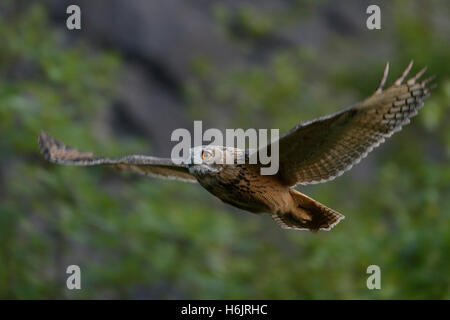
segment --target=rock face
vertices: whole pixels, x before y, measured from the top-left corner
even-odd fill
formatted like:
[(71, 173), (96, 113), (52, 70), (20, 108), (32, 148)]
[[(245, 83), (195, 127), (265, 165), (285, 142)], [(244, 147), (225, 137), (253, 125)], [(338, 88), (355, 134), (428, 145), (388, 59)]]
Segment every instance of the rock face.
[[(176, 0), (160, 1), (136, 0), (131, 1), (113, 0), (80, 1), (66, 0), (46, 0), (53, 19), (59, 24), (64, 22), (67, 16), (66, 9), (69, 4), (78, 4), (82, 12), (82, 30), (66, 32), (68, 38), (77, 37), (85, 38), (95, 47), (108, 47), (120, 52), (124, 59), (124, 70), (118, 94), (118, 100), (110, 116), (114, 121), (115, 128), (120, 127), (130, 133), (145, 135), (151, 143), (153, 152), (160, 154), (169, 155), (171, 147), (168, 143), (172, 130), (181, 127), (191, 128), (193, 120), (187, 119), (182, 90), (192, 76), (192, 63), (197, 57), (205, 58), (218, 70), (225, 70), (231, 65), (261, 63), (270, 52), (284, 46), (296, 46), (305, 44), (318, 47), (336, 32), (353, 34), (357, 31), (355, 17), (361, 17), (353, 12), (359, 8), (363, 11), (366, 4), (360, 1), (319, 5), (305, 5), (305, 9), (295, 9), (302, 14), (302, 10), (306, 13), (301, 18), (273, 28), (262, 36), (253, 38), (240, 29), (239, 23), (234, 23), (233, 15), (244, 8), (250, 8), (270, 15), (289, 12), (294, 5), (291, 1), (260, 0), (256, 6), (254, 1), (237, 1)], [(217, 8), (225, 9), (232, 16), (230, 25), (225, 26), (217, 20)], [(242, 36), (242, 41), (235, 40)]]
[(238, 50), (219, 29), (212, 16), (209, 1), (185, 1), (181, 0), (159, 1), (136, 0), (130, 1), (111, 0), (89, 1), (74, 1), (48, 0), (53, 19), (61, 24), (66, 17), (65, 11), (68, 5), (75, 4), (80, 6), (82, 13), (82, 30), (78, 32), (67, 32), (68, 37), (82, 37), (87, 39), (95, 46), (106, 46), (120, 52), (124, 58), (124, 69), (114, 116), (115, 125), (122, 124), (148, 137), (152, 145), (152, 152), (168, 154), (170, 150), (167, 142), (173, 129), (180, 127), (191, 127), (185, 115), (181, 90), (190, 76), (192, 61), (199, 57), (208, 57), (216, 67), (224, 67), (231, 62), (236, 62), (239, 58)]

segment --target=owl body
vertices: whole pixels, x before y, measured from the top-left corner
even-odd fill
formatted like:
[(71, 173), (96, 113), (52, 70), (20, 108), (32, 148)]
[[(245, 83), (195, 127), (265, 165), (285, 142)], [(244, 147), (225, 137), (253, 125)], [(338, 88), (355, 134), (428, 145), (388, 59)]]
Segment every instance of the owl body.
[(267, 175), (261, 175), (259, 166), (255, 165), (249, 164), (249, 159), (244, 150), (237, 148), (217, 146), (203, 146), (191, 148), (190, 158), (188, 163), (189, 171), (206, 190), (226, 203), (247, 211), (255, 213), (269, 212), (276, 213), (289, 211), (292, 205), (292, 198), (289, 193), (289, 187), (281, 183), (275, 176)]
[(247, 211), (258, 213), (268, 212), (275, 213), (288, 212), (292, 206), (293, 201), (289, 191), (290, 188), (282, 184), (273, 176), (265, 176), (259, 174), (259, 169), (250, 165), (224, 165), (218, 172), (209, 172), (196, 176), (197, 180), (206, 190), (226, 203)]

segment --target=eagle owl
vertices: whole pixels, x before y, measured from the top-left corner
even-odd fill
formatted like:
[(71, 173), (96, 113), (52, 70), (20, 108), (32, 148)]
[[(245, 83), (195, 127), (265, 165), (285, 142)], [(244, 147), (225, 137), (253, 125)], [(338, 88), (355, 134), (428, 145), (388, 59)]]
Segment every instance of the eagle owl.
[(111, 165), (120, 170), (130, 170), (150, 176), (198, 183), (212, 194), (228, 204), (253, 213), (269, 213), (282, 228), (300, 230), (329, 230), (345, 216), (294, 189), (293, 186), (327, 182), (339, 176), (356, 164), (387, 138), (410, 122), (410, 118), (416, 115), (433, 86), (429, 84), (433, 77), (419, 81), (427, 68), (422, 69), (416, 75), (405, 81), (412, 66), (412, 61), (399, 78), (387, 89), (383, 90), (390, 64), (386, 65), (381, 81), (373, 94), (363, 101), (336, 113), (308, 121), (301, 122), (278, 139), (279, 149), (279, 169), (276, 175), (260, 175), (261, 164), (239, 163), (228, 164), (224, 161), (218, 163), (216, 158), (234, 157), (247, 159), (249, 155), (248, 150), (209, 145), (191, 148), (189, 162), (177, 164), (170, 159), (141, 155), (133, 155), (116, 158), (97, 157), (88, 152), (82, 152), (64, 145), (43, 132), (39, 136), (40, 151), (47, 160), (59, 164), (86, 166), (101, 165)]

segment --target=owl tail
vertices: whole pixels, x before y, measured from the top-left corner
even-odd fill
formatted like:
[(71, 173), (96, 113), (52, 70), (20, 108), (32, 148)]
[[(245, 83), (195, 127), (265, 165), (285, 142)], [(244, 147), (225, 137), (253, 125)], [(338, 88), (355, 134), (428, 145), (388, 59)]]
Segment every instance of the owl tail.
[(290, 193), (294, 201), (294, 206), (289, 213), (279, 214), (274, 214), (273, 217), (282, 227), (287, 229), (308, 230), (315, 231), (322, 230), (329, 231), (341, 220), (345, 218), (343, 215), (329, 208), (315, 200), (291, 188)]

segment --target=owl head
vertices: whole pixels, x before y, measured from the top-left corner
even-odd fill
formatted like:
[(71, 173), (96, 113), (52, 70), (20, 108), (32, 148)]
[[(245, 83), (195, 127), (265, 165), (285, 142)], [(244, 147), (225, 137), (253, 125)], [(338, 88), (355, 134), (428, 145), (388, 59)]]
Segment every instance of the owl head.
[(210, 145), (200, 146), (194, 147), (190, 149), (190, 155), (187, 164), (191, 168), (193, 172), (216, 172), (220, 171), (223, 166), (226, 165), (240, 164), (245, 163), (245, 151), (243, 150), (231, 147), (226, 147)]

